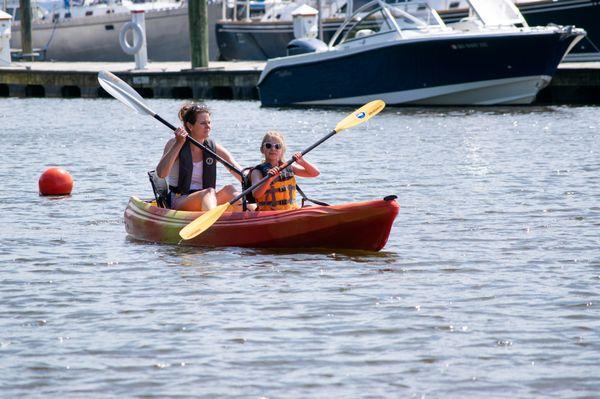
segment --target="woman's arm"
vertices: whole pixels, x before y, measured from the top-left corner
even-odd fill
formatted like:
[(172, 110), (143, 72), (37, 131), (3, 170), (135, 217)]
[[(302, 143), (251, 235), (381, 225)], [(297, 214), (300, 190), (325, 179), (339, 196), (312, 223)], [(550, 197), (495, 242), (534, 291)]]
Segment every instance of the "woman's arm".
[[(222, 158), (234, 166), (239, 170), (241, 171), (242, 167), (237, 163), (233, 157), (229, 152), (229, 151), (219, 144), (216, 144), (216, 153)], [(227, 168), (228, 171), (240, 182), (241, 182), (241, 176), (236, 172)]]
[(295, 159), (296, 163), (292, 165), (292, 169), (295, 175), (302, 177), (317, 177), (320, 173), (318, 169), (313, 165), (309, 162), (305, 160), (300, 152), (294, 154), (293, 158)]
[(175, 138), (170, 139), (166, 144), (164, 150), (163, 155), (160, 160), (156, 167), (157, 175), (161, 178), (166, 178), (170, 172), (173, 165), (177, 159), (180, 151), (186, 140), (187, 132), (182, 128), (178, 128), (175, 132)]

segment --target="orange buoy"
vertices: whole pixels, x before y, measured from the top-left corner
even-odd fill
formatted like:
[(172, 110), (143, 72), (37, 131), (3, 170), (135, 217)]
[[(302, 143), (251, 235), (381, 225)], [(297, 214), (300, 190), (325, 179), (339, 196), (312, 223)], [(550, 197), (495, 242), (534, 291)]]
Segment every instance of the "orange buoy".
[(70, 194), (73, 187), (73, 180), (71, 175), (64, 169), (57, 167), (51, 167), (44, 171), (39, 179), (39, 189), (40, 195), (66, 195)]

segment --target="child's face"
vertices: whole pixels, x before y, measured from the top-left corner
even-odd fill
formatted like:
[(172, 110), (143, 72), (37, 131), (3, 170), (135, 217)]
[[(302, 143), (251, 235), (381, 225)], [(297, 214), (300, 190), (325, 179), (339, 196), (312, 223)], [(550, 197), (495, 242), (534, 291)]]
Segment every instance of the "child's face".
[(275, 137), (271, 137), (264, 142), (262, 148), (262, 152), (265, 157), (266, 161), (279, 161), (283, 156), (283, 144), (281, 140)]

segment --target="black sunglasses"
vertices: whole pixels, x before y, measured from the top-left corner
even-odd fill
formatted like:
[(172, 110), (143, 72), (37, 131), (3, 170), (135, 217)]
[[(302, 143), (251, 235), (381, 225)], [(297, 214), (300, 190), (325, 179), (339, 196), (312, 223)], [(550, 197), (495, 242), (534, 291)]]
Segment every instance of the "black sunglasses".
[(273, 147), (278, 150), (282, 148), (282, 145), (278, 143), (274, 143), (266, 142), (265, 141), (264, 146), (267, 149), (271, 149)]

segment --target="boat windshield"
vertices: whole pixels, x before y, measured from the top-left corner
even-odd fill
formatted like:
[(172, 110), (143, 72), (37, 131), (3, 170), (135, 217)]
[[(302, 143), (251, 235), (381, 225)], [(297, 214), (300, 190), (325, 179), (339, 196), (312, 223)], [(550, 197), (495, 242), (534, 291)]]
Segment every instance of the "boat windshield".
[(427, 31), (433, 28), (444, 28), (445, 26), (438, 14), (425, 3), (417, 2), (406, 2), (391, 4), (386, 4), (379, 0), (375, 0), (358, 9), (337, 31), (330, 41), (329, 46), (334, 47), (343, 43), (353, 40), (391, 32), (396, 32), (401, 35), (403, 31)]
[(394, 31), (395, 27), (391, 24), (387, 15), (380, 9), (370, 11), (369, 13), (365, 14), (358, 18), (354, 19), (356, 22), (351, 26), (349, 28), (341, 39), (338, 44), (355, 39), (364, 38), (364, 37), (380, 33)]
[(414, 29), (429, 29), (433, 27), (445, 27), (444, 23), (437, 13), (427, 3), (415, 1), (408, 2), (400, 2), (392, 4), (388, 9), (393, 17), (394, 17), (399, 28), (403, 30)]
[(528, 26), (522, 14), (514, 4), (508, 0), (468, 0), (472, 12), (476, 14), (486, 26), (500, 26), (515, 25)]

